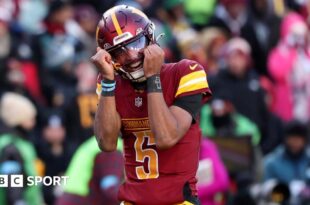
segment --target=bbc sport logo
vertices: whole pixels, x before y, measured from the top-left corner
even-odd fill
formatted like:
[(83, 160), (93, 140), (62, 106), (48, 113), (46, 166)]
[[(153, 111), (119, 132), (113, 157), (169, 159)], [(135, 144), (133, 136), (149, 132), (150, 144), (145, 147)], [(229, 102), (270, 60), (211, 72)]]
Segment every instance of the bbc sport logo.
[(47, 186), (59, 186), (66, 185), (69, 178), (68, 176), (43, 176), (45, 177), (39, 176), (29, 176), (25, 178), (27, 180), (24, 180), (24, 176), (22, 175), (0, 175), (0, 187), (24, 187), (24, 185), (29, 186), (36, 186), (40, 185)]

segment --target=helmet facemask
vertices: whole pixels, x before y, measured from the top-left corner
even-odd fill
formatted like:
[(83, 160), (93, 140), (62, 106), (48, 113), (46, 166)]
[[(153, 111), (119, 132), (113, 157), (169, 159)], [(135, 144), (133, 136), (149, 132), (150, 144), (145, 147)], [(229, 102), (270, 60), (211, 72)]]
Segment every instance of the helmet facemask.
[[(145, 47), (154, 42), (154, 25), (150, 24), (145, 31), (143, 31), (138, 35), (116, 45), (106, 50), (111, 54), (115, 70), (115, 71), (123, 77), (132, 81), (133, 82), (142, 82), (146, 80), (144, 73), (143, 66), (144, 56), (143, 52)], [(132, 57), (132, 52), (134, 54)]]

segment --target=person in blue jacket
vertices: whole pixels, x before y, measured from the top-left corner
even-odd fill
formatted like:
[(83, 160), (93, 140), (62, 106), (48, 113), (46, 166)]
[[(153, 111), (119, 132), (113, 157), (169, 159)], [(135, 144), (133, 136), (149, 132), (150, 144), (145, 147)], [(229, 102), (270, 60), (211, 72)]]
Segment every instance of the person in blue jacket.
[(308, 133), (307, 126), (297, 121), (291, 121), (286, 125), (284, 143), (272, 152), (265, 157), (264, 162), (264, 179), (267, 180), (271, 179), (275, 179), (280, 182), (288, 184), (294, 180), (299, 180), (306, 181), (306, 171), (310, 165), (310, 151), (308, 145)]

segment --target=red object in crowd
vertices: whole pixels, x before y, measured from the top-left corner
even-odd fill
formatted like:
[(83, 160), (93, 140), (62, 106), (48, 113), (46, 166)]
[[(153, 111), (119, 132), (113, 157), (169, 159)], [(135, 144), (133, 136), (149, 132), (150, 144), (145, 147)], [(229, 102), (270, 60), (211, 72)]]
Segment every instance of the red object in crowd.
[(33, 62), (27, 61), (29, 62), (23, 62), (22, 65), (22, 71), (24, 75), (25, 79), (24, 84), (25, 89), (29, 92), (31, 96), (39, 102), (44, 102), (39, 81), (37, 67)]

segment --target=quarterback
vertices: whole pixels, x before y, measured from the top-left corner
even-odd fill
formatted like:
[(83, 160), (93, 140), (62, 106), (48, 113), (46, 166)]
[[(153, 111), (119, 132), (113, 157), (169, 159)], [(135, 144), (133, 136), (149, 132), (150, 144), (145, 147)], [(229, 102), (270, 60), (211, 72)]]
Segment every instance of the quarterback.
[(101, 150), (109, 152), (115, 150), (117, 146), (117, 138), (121, 132), (124, 144), (124, 155), (126, 179), (119, 191), (118, 198), (125, 205), (155, 205), (200, 204), (197, 195), (195, 174), (198, 166), (198, 159), (201, 136), (197, 115), (201, 106), (211, 95), (208, 85), (205, 71), (201, 65), (194, 61), (184, 59), (179, 62), (164, 64), (164, 52), (157, 44), (154, 34), (155, 26), (141, 10), (125, 5), (121, 5), (112, 8), (104, 13), (98, 25), (96, 37), (98, 45), (97, 52), (91, 59), (99, 71), (97, 90), (100, 96), (95, 119), (94, 129), (98, 144)]

